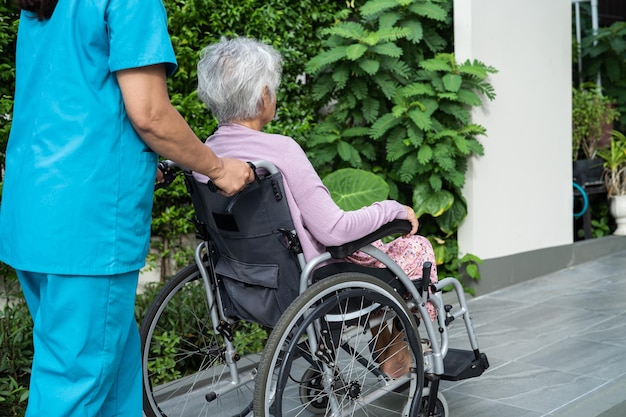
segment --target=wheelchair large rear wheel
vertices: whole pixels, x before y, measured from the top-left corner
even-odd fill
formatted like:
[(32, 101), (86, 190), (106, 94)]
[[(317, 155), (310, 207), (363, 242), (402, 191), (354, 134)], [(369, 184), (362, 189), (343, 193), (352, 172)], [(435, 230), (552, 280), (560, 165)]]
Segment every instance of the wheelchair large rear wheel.
[[(266, 334), (265, 330), (256, 325), (243, 322), (231, 323), (230, 332), (235, 336), (233, 341), (236, 352), (227, 352), (224, 337), (214, 330), (213, 321), (203, 280), (197, 265), (190, 265), (177, 274), (159, 292), (144, 319), (140, 330), (142, 354), (144, 398), (143, 410), (147, 417), (242, 417), (251, 413), (252, 409), (254, 378)], [(230, 368), (225, 360), (226, 354), (235, 359), (240, 382), (234, 384)]]
[[(402, 298), (388, 285), (376, 278), (362, 273), (342, 273), (324, 279), (313, 285), (297, 298), (283, 314), (270, 335), (259, 365), (254, 401), (255, 416), (262, 417), (273, 416), (277, 417), (322, 415), (345, 416), (417, 416), (420, 410), (424, 373), (420, 339), (415, 320)], [(409, 372), (393, 379), (381, 371), (381, 362), (387, 348), (394, 352), (403, 352)], [(382, 334), (392, 328), (401, 341), (403, 348), (398, 350), (398, 339), (383, 347), (378, 340)]]

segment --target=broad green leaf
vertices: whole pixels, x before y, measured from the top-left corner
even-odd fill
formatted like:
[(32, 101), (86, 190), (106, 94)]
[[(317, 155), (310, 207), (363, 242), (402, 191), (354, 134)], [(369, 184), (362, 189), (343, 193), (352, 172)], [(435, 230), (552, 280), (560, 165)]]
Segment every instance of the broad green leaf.
[(446, 90), (451, 92), (455, 92), (459, 91), (460, 88), (462, 83), (462, 77), (458, 75), (454, 74), (447, 74), (442, 78), (444, 86)]
[(443, 232), (448, 235), (452, 233), (457, 230), (461, 223), (467, 215), (467, 206), (465, 201), (461, 198), (456, 198), (454, 202), (451, 207), (440, 216), (436, 220), (438, 225)]
[(324, 185), (329, 189), (332, 198), (339, 207), (347, 211), (356, 210), (362, 207), (370, 205), (375, 202), (387, 199), (389, 191), (389, 186), (382, 178), (368, 171), (351, 168), (344, 168), (327, 175), (323, 180)]
[(446, 190), (435, 192), (430, 188), (428, 184), (419, 184), (414, 187), (413, 198), (413, 205), (417, 218), (424, 214), (429, 214), (434, 217), (439, 217), (453, 205), (454, 201), (454, 195)]

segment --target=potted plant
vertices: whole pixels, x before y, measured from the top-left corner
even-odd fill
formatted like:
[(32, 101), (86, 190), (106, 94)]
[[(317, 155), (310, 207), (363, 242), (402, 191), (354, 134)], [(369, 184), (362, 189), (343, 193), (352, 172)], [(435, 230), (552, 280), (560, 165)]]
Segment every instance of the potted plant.
[(609, 209), (616, 222), (617, 227), (614, 233), (616, 235), (626, 235), (626, 135), (614, 129), (611, 133), (611, 142), (608, 148), (599, 149), (597, 153), (600, 158), (604, 161), (604, 176), (607, 193), (609, 200)]
[(604, 96), (596, 85), (587, 83), (573, 89), (572, 104), (572, 152), (574, 181), (582, 186), (602, 183), (602, 161), (597, 158), (598, 149), (608, 146), (612, 124), (619, 116), (619, 112), (614, 107), (614, 100)]

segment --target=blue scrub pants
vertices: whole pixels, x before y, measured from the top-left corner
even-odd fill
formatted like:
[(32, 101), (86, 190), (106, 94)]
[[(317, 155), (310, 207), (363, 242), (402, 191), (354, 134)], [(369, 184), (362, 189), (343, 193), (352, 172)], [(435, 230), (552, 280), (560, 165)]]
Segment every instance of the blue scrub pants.
[(78, 276), (56, 275), (17, 271), (18, 277), (34, 323), (33, 337), (34, 351), (29, 399), (25, 417), (142, 417), (142, 408), (140, 343), (137, 324), (134, 317), (134, 308), (138, 271), (110, 276)]

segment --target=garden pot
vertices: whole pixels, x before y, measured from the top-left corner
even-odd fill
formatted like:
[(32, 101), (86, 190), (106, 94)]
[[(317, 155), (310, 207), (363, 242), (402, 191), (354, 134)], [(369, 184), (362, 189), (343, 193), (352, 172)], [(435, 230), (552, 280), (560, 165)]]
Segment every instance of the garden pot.
[(573, 161), (573, 181), (582, 186), (603, 184), (603, 173), (604, 169), (603, 164), (603, 160), (599, 158), (593, 159), (582, 159)]
[(611, 214), (615, 220), (617, 227), (613, 234), (621, 236), (626, 236), (626, 195), (619, 195), (610, 197), (609, 202), (609, 208)]

